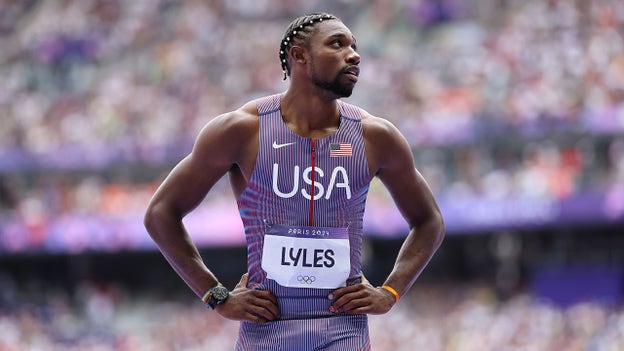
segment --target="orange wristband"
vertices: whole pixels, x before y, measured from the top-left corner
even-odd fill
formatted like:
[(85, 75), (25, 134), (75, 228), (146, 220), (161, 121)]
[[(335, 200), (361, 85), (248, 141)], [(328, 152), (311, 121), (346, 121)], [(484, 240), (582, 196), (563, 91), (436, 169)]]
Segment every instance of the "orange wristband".
[(382, 288), (388, 291), (394, 295), (395, 299), (395, 303), (399, 301), (400, 296), (396, 290), (390, 286), (388, 285), (384, 285), (380, 288)]

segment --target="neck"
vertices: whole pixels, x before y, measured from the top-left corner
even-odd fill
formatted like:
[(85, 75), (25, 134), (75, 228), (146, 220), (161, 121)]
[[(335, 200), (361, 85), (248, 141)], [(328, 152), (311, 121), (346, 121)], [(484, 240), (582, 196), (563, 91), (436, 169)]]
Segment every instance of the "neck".
[(281, 104), (281, 113), (285, 123), (294, 132), (304, 137), (317, 138), (323, 137), (336, 131), (339, 125), (339, 119), (340, 115), (336, 96), (329, 96), (300, 89), (293, 89), (292, 85), (282, 97)]

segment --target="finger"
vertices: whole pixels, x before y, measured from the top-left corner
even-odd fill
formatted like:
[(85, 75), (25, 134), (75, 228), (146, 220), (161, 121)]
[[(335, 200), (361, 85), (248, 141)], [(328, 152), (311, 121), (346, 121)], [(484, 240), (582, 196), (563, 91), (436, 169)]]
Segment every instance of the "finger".
[(344, 311), (348, 311), (358, 307), (365, 306), (367, 306), (374, 303), (371, 299), (369, 295), (365, 294), (360, 294), (356, 295), (354, 295), (351, 299), (338, 307), (340, 310)]
[(338, 299), (345, 295), (358, 290), (359, 288), (359, 284), (354, 284), (356, 285), (352, 285), (336, 289), (329, 294), (328, 298), (333, 300)]
[(250, 306), (257, 306), (266, 310), (270, 315), (264, 315), (270, 319), (275, 319), (279, 318), (280, 314), (280, 310), (275, 297), (271, 294), (264, 294), (262, 295), (254, 296), (253, 300), (250, 300), (249, 303)]
[(248, 313), (245, 315), (245, 319), (251, 322), (258, 324), (263, 324), (267, 322), (268, 320), (260, 316), (256, 315), (252, 313)]
[(365, 306), (362, 306), (352, 309), (345, 311), (346, 313), (351, 315), (360, 314), (367, 314), (374, 310), (368, 305)]
[(358, 289), (344, 294), (333, 301), (332, 306), (339, 311), (344, 309), (344, 306), (354, 299), (358, 299), (365, 298), (367, 295), (365, 290)]
[(358, 300), (365, 299), (368, 295), (361, 293), (353, 293), (351, 294), (345, 295), (339, 299), (333, 302), (329, 309), (331, 312), (338, 313), (350, 310), (358, 306), (353, 303), (354, 300)]
[[(255, 313), (259, 313), (269, 319), (274, 319), (279, 317), (280, 313), (276, 297), (270, 291), (264, 290), (252, 290), (247, 292), (245, 305), (254, 310)], [(260, 309), (266, 310), (266, 312), (261, 312)]]
[(236, 287), (245, 287), (247, 286), (248, 278), (248, 273), (246, 273), (242, 275), (240, 280)]
[(270, 300), (273, 304), (277, 306), (277, 299), (273, 294), (273, 293), (267, 290), (254, 290), (253, 292), (254, 296), (260, 299)]
[(268, 320), (274, 320), (280, 317), (280, 311), (277, 305), (272, 301), (264, 299), (256, 299), (253, 304), (251, 304), (249, 308), (251, 309), (253, 313), (263, 317)]
[(241, 291), (245, 288), (241, 288), (238, 293), (235, 291), (233, 295), (222, 305), (217, 307), (224, 307), (219, 309), (218, 310), (220, 314), (227, 318), (237, 320), (246, 320), (257, 323), (263, 323), (267, 321), (279, 319), (280, 313), (279, 309), (273, 301), (256, 296), (258, 292), (249, 290)]
[(277, 313), (261, 306), (253, 306), (248, 309), (248, 313), (252, 314), (266, 321), (272, 321), (278, 319), (278, 317)]
[(342, 312), (349, 312), (358, 309), (365, 308), (370, 306), (372, 302), (370, 299), (364, 298), (354, 298), (349, 301), (343, 305), (340, 308)]

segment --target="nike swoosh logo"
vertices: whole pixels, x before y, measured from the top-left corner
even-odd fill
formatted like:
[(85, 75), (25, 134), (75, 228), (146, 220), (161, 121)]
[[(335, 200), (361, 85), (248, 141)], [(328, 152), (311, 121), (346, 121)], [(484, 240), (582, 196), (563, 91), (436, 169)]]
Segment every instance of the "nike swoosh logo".
[(274, 141), (272, 145), (272, 146), (274, 149), (278, 149), (283, 147), (295, 144), (295, 142), (294, 142), (279, 144), (275, 141)]

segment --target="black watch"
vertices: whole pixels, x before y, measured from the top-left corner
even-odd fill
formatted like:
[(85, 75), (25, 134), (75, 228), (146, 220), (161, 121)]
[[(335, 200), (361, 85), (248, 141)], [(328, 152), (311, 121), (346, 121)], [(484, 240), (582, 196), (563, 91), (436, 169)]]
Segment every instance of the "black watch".
[(220, 283), (218, 285), (208, 290), (208, 299), (206, 303), (210, 308), (214, 310), (216, 306), (226, 301), (229, 296), (229, 290)]

